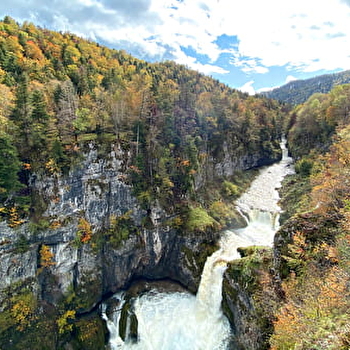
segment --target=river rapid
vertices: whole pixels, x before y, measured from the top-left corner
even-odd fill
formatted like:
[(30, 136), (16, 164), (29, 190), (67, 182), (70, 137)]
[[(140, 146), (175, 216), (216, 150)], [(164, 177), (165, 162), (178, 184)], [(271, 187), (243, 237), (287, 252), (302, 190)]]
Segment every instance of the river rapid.
[(112, 350), (122, 349), (163, 350), (226, 350), (229, 346), (230, 332), (230, 326), (228, 321), (221, 311), (223, 274), (229, 261), (241, 258), (236, 248), (254, 245), (265, 246), (272, 246), (274, 235), (279, 226), (279, 215), (281, 210), (278, 204), (279, 197), (278, 190), (284, 177), (294, 172), (291, 158), (288, 155), (285, 140), (282, 140), (281, 145), (283, 156), (281, 161), (270, 166), (262, 168), (250, 187), (236, 202), (237, 208), (245, 218), (248, 226), (240, 229), (224, 231), (220, 241), (220, 248), (208, 258), (204, 267), (199, 288), (196, 296), (185, 292), (160, 292), (156, 290), (152, 290), (135, 299), (134, 306), (134, 311), (138, 321), (138, 342), (133, 339), (128, 339), (124, 342), (119, 336), (118, 327), (123, 300), (123, 293), (117, 294), (113, 297), (121, 303), (109, 319), (103, 307), (102, 316), (106, 321), (110, 335), (110, 346)]

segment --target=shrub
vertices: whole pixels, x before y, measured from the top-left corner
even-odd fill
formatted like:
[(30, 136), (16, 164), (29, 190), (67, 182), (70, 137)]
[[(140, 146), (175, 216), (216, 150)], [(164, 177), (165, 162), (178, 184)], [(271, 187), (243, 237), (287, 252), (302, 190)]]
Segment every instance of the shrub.
[(186, 224), (186, 229), (191, 232), (204, 232), (209, 229), (219, 229), (220, 227), (219, 223), (212, 217), (208, 214), (206, 210), (200, 207), (195, 207), (197, 208), (190, 208), (188, 214), (188, 216)]

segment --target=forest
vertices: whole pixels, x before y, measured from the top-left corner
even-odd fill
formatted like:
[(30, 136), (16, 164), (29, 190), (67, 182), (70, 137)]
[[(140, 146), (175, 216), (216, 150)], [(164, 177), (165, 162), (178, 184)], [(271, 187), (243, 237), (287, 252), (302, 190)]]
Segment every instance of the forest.
[(223, 131), (238, 154), (247, 151), (263, 150), (268, 156), (276, 152), (284, 107), (271, 100), (252, 97), (230, 88), (219, 82), (172, 62), (152, 64), (134, 58), (122, 51), (111, 50), (68, 33), (58, 33), (39, 28), (27, 22), (20, 26), (8, 16), (0, 25), (1, 154), (4, 161), (0, 164), (1, 183), (1, 201), (6, 204), (1, 212), (9, 214), (13, 207), (23, 215), (34, 215), (35, 209), (31, 207), (28, 183), (31, 173), (66, 174), (76, 164), (89, 141), (107, 146), (114, 139), (125, 149), (130, 149), (135, 156), (128, 169), (128, 181), (132, 183), (137, 196), (145, 204), (157, 198), (164, 202), (170, 201), (170, 207), (185, 198), (196, 201), (194, 187), (194, 176), (212, 153), (215, 158), (223, 157), (222, 136)]
[(337, 85), (341, 85), (350, 83), (350, 72), (349, 70), (331, 74), (326, 74), (303, 80), (298, 80), (292, 81), (282, 86), (266, 92), (262, 93), (264, 96), (295, 105), (303, 103), (311, 96), (315, 93), (327, 93), (331, 91), (333, 87)]
[[(279, 296), (273, 306), (266, 296), (259, 299), (271, 322), (266, 349), (330, 349), (345, 350), (350, 348), (349, 299), (350, 283), (350, 85), (336, 85), (330, 92), (314, 94), (304, 102), (293, 107), (266, 97), (249, 95), (228, 87), (218, 81), (173, 62), (149, 63), (135, 58), (123, 51), (113, 50), (69, 33), (60, 33), (37, 27), (31, 23), (18, 24), (9, 16), (0, 21), (0, 220), (14, 230), (29, 222), (34, 232), (62, 225), (53, 218), (43, 217), (47, 204), (39, 200), (31, 184), (37, 176), (64, 177), (77, 167), (91, 144), (97, 145), (100, 158), (109, 153), (111, 143), (117, 143), (124, 152), (132, 155), (126, 165), (122, 181), (131, 186), (139, 204), (147, 214), (141, 223), (142, 229), (150, 226), (149, 214), (152, 203), (158, 202), (173, 219), (170, 225), (180, 231), (193, 231), (200, 235), (209, 230), (218, 230), (228, 225), (233, 210), (232, 203), (247, 186), (255, 171), (241, 172), (262, 165), (264, 161), (236, 171), (232, 176), (221, 177), (208, 175), (205, 170), (214, 163), (225, 160), (226, 149), (233, 150), (236, 157), (258, 153), (269, 163), (280, 159), (279, 143), (282, 133), (287, 136), (289, 149), (295, 161), (296, 173), (286, 179), (281, 193), (282, 225), (276, 236), (274, 273), (279, 279)], [(42, 326), (47, 323), (60, 338), (79, 334), (80, 349), (94, 349), (87, 334), (96, 332), (97, 320), (84, 325), (85, 331), (80, 333), (77, 296), (72, 292), (61, 304), (59, 312), (52, 311), (54, 323), (36, 319), (39, 302), (27, 288), (16, 294), (16, 286), (11, 286), (10, 297), (1, 305), (0, 326), (0, 342), (7, 338), (8, 332), (25, 332), (33, 324)], [(122, 240), (140, 230), (126, 211), (122, 216), (111, 218), (103, 240), (117, 247)], [(90, 223), (83, 217), (77, 223), (77, 245), (94, 244), (95, 249), (102, 237), (95, 234)], [(54, 264), (52, 253), (46, 244), (41, 244), (37, 263), (42, 271)], [(27, 252), (29, 243), (24, 236), (15, 237), (17, 252)]]
[(349, 202), (350, 196), (349, 185), (350, 157), (349, 126), (350, 85), (335, 86), (328, 94), (314, 94), (303, 104), (296, 107), (290, 114), (288, 124), (288, 138), (291, 151), (296, 161), (295, 166), (296, 174), (287, 179), (282, 197), (286, 209), (285, 216), (289, 217), (276, 235), (284, 238), (283, 245), (278, 242), (276, 248), (280, 258), (279, 268), (282, 279), (283, 301), (274, 321), (274, 330), (270, 341), (272, 349), (348, 349), (350, 345), (349, 312), (350, 251), (349, 230)]

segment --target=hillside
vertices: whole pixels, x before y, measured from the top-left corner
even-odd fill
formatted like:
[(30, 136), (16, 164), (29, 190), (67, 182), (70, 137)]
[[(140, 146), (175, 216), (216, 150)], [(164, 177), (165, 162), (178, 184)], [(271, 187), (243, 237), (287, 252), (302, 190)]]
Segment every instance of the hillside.
[(275, 237), (275, 257), (279, 273), (284, 301), (275, 316), (274, 331), (270, 341), (271, 349), (349, 349), (350, 335), (348, 324), (350, 296), (349, 283), (350, 278), (349, 231), (350, 208), (349, 204), (350, 138), (349, 127), (350, 85), (335, 86), (328, 94), (315, 94), (302, 105), (295, 107), (290, 116), (290, 126), (288, 134), (290, 149), (297, 160), (295, 164), (296, 174), (288, 179), (284, 186), (282, 206), (286, 208), (289, 219), (285, 222)]
[[(135, 58), (123, 51), (113, 50), (69, 33), (59, 33), (40, 28), (31, 23), (19, 24), (7, 16), (0, 25), (0, 348), (18, 350), (66, 349), (93, 350), (106, 348), (109, 338), (106, 322), (101, 318), (101, 305), (109, 299), (105, 314), (112, 314), (119, 301), (109, 297), (116, 292), (127, 289), (137, 281), (172, 281), (193, 294), (197, 292), (206, 258), (217, 250), (220, 234), (227, 228), (242, 228), (247, 222), (237, 211), (235, 201), (247, 188), (261, 166), (273, 164), (281, 159), (280, 139), (284, 133), (287, 137), (289, 150), (295, 161), (295, 174), (288, 176), (281, 190), (281, 224), (275, 236), (274, 247), (251, 246), (237, 249), (243, 258), (230, 261), (224, 275), (222, 308), (234, 331), (230, 338), (231, 350), (349, 349), (350, 271), (350, 128), (350, 84), (344, 84), (350, 71), (312, 79), (312, 88), (303, 87), (303, 103), (290, 109), (276, 100), (244, 94), (204, 75), (172, 62), (150, 63)], [(137, 318), (129, 300), (122, 307), (118, 333), (124, 341), (130, 331), (137, 342)], [(303, 82), (291, 82), (291, 104), (296, 100)], [(322, 86), (327, 86), (322, 93), (313, 93)], [(136, 291), (131, 287), (129, 298)]]
[(246, 188), (254, 175), (251, 169), (278, 161), (282, 155), (279, 146), (285, 110), (278, 102), (264, 98), (251, 97), (208, 77), (171, 62), (152, 64), (136, 59), (122, 51), (112, 50), (69, 33), (59, 33), (40, 28), (30, 23), (20, 25), (7, 16), (0, 24), (0, 302), (0, 347), (10, 349), (102, 349), (108, 340), (105, 324), (97, 311), (101, 303), (114, 292), (127, 287), (137, 278), (158, 279), (171, 278), (195, 293), (206, 258), (215, 250), (220, 230), (243, 220), (236, 212), (234, 201)]
[(262, 93), (262, 95), (283, 102), (295, 105), (305, 102), (312, 94), (317, 93), (328, 93), (334, 86), (344, 84), (350, 83), (350, 70), (332, 74), (323, 75), (308, 79), (292, 81), (280, 87), (267, 92)]
[[(249, 97), (210, 78), (171, 62), (152, 64), (136, 59), (122, 51), (112, 50), (68, 33), (55, 33), (26, 22), (21, 27), (8, 16), (0, 25), (0, 89), (3, 100), (0, 111), (2, 120), (1, 132), (11, 153), (18, 153), (18, 159), (8, 166), (12, 175), (26, 163), (27, 167), (19, 180), (22, 184), (31, 172), (68, 172), (79, 155), (79, 146), (90, 141), (99, 143), (116, 139), (135, 154), (129, 178), (137, 187), (136, 191), (146, 199), (157, 195), (156, 187), (163, 188), (162, 194), (170, 192), (178, 199), (186, 195), (193, 185), (194, 176), (210, 155), (218, 160), (224, 159), (224, 140), (228, 140), (228, 146), (240, 157), (249, 151), (264, 153), (267, 158), (275, 152), (280, 131), (282, 111), (279, 104), (265, 99)], [(14, 181), (1, 184), (2, 200), (6, 200), (13, 190), (21, 186)], [(258, 165), (251, 163), (248, 167)]]

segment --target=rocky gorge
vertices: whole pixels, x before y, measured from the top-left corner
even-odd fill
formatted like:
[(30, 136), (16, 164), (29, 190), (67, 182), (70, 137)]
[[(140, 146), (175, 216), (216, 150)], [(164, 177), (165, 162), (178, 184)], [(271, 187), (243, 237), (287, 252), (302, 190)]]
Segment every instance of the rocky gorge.
[[(180, 232), (173, 224), (175, 214), (170, 214), (156, 202), (146, 210), (142, 208), (133, 194), (133, 186), (125, 180), (131, 154), (122, 149), (117, 143), (111, 144), (111, 150), (102, 157), (96, 145), (91, 142), (86, 148), (80, 164), (67, 175), (34, 174), (31, 179), (31, 189), (35, 197), (41, 204), (36, 207), (41, 209), (39, 224), (24, 222), (12, 229), (5, 220), (1, 222), (0, 238), (1, 244), (0, 281), (2, 305), (6, 305), (6, 299), (29, 292), (40, 300), (32, 320), (43, 318), (48, 311), (65, 315), (60, 309), (67, 299), (74, 305), (74, 320), (77, 324), (77, 332), (83, 333), (88, 324), (79, 323), (79, 319), (89, 318), (97, 311), (96, 307), (107, 297), (119, 290), (128, 287), (134, 280), (145, 278), (150, 280), (169, 279), (176, 281), (192, 292), (196, 292), (206, 257), (212, 253), (220, 233), (214, 229), (201, 232)], [(238, 159), (234, 164), (229, 162), (225, 156), (223, 163), (213, 164), (214, 172), (209, 175), (198, 174), (202, 182), (212, 181), (215, 169), (224, 169), (228, 172), (248, 169), (261, 163), (269, 163), (275, 160), (255, 156)], [(111, 232), (111, 218), (124, 218), (128, 231), (114, 241), (105, 239), (106, 232)], [(53, 335), (46, 346), (53, 348), (70, 344), (80, 348), (85, 341), (73, 341), (63, 325), (63, 339)], [(26, 341), (24, 334), (20, 335), (22, 340), (17, 340), (18, 332), (14, 332), (1, 340), (2, 344), (16, 343), (21, 344)], [(43, 262), (41, 247), (48, 247), (51, 254), (50, 263)], [(83, 234), (91, 234), (92, 238), (87, 244), (78, 239), (79, 232)], [(98, 331), (92, 338), (105, 333), (103, 324), (98, 320)], [(85, 228), (81, 228), (81, 221), (87, 223)], [(102, 336), (100, 346), (106, 342)], [(52, 329), (56, 329), (57, 324), (51, 324)], [(14, 345), (14, 350), (24, 345)], [(220, 170), (217, 178), (223, 175)], [(237, 162), (241, 168), (237, 170)], [(42, 322), (50, 323), (49, 319)], [(28, 334), (32, 338), (30, 330)]]

